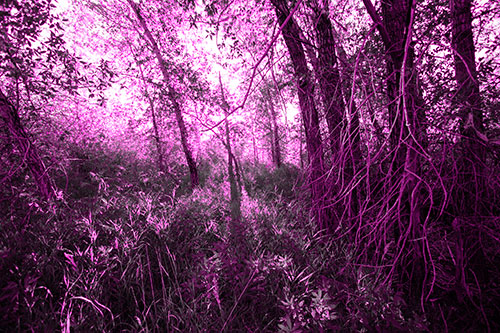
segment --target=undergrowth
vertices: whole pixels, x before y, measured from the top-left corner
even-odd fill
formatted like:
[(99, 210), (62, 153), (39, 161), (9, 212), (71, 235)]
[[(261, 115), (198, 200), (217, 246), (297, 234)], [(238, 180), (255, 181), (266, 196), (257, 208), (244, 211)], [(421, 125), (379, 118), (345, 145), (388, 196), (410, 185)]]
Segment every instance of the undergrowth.
[[(495, 246), (499, 238), (498, 219), (464, 220), (450, 228), (444, 228), (436, 221), (428, 224), (432, 274), (425, 283), (433, 288), (424, 310), (410, 303), (401, 288), (387, 279), (390, 263), (396, 254), (392, 246), (385, 247), (379, 266), (360, 264), (358, 256), (362, 242), (351, 242), (348, 232), (333, 238), (318, 231), (308, 212), (297, 170), (288, 166), (270, 172), (262, 168), (246, 169), (242, 176), (242, 234), (235, 238), (230, 234), (229, 188), (223, 171), (214, 169), (207, 164), (201, 170), (202, 186), (192, 190), (185, 184), (183, 174), (166, 175), (156, 172), (154, 167), (118, 154), (86, 153), (75, 151), (63, 172), (55, 176), (57, 195), (49, 202), (40, 200), (29, 180), (21, 175), (2, 187), (0, 237), (0, 331), (125, 332), (227, 332), (430, 331), (453, 330), (459, 324), (469, 332), (494, 317), (499, 288), (494, 278), (498, 275), (499, 253)], [(488, 258), (486, 277), (476, 276), (481, 270), (473, 266), (474, 255)], [(464, 317), (464, 310), (455, 307), (457, 295), (462, 297), (471, 314)], [(469, 282), (479, 278), (489, 284), (477, 286)], [(479, 318), (476, 324), (469, 322), (473, 315)], [(465, 272), (462, 280), (457, 267)], [(455, 232), (459, 226), (464, 232)]]
[[(272, 202), (261, 188), (243, 196), (242, 217), (246, 230), (244, 244), (249, 250), (244, 255), (230, 239), (228, 224), (230, 217), (227, 186), (217, 177), (207, 177), (205, 186), (191, 192), (166, 185), (163, 178), (138, 165), (126, 165), (117, 157), (106, 160), (79, 155), (79, 160), (70, 166), (66, 192), (60, 191), (54, 201), (42, 202), (23, 185), (13, 191), (8, 204), (4, 202), (2, 209), (7, 213), (0, 226), (0, 309), (3, 331), (112, 332), (116, 331), (221, 332), (255, 331), (264, 332), (296, 332), (334, 330), (426, 330), (426, 320), (417, 316), (405, 317), (401, 310), (405, 305), (400, 295), (383, 284), (377, 270), (355, 266), (350, 245), (342, 240), (327, 240), (318, 232), (298, 200), (284, 200), (282, 194), (274, 190)], [(278, 183), (276, 189), (286, 185)]]

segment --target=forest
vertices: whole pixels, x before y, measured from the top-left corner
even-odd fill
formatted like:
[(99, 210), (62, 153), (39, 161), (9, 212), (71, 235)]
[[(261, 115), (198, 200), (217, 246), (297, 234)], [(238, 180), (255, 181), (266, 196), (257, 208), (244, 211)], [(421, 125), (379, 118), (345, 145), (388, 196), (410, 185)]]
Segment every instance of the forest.
[(500, 1), (482, 0), (0, 0), (0, 332), (500, 332)]

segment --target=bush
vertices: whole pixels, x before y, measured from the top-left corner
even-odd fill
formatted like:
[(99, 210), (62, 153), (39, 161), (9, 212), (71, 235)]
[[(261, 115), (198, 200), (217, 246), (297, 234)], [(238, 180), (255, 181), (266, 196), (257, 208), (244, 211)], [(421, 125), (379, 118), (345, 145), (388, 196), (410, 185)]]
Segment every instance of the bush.
[(254, 196), (258, 194), (267, 196), (270, 199), (276, 199), (280, 196), (288, 200), (291, 200), (297, 198), (297, 189), (302, 187), (302, 181), (300, 171), (296, 166), (288, 164), (283, 164), (280, 168), (276, 168), (271, 170), (265, 166), (261, 166), (256, 168), (249, 173), (244, 182), (245, 188), (249, 195)]

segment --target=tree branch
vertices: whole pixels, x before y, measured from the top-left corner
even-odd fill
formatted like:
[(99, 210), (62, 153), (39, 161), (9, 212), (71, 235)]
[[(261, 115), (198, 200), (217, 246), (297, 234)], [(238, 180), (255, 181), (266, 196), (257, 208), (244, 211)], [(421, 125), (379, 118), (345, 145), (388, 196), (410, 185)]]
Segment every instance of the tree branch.
[(377, 29), (381, 35), (383, 42), (387, 49), (391, 49), (391, 44), (389, 35), (384, 24), (383, 24), (382, 20), (378, 14), (377, 14), (376, 10), (371, 1), (372, 0), (363, 0), (363, 2), (366, 8), (368, 13), (372, 19), (377, 28)]
[(257, 69), (260, 64), (264, 59), (269, 51), (280, 35), (283, 29), (287, 24), (299, 7), (303, 0), (299, 0), (284, 22), (280, 27), (280, 28), (274, 36), (269, 44), (266, 49), (258, 60), (253, 67), (250, 82), (246, 92), (243, 100), (241, 104), (228, 113), (224, 118), (211, 127), (203, 131), (210, 131), (219, 126), (231, 115), (241, 108), (243, 108), (248, 98), (253, 82), (256, 75)]

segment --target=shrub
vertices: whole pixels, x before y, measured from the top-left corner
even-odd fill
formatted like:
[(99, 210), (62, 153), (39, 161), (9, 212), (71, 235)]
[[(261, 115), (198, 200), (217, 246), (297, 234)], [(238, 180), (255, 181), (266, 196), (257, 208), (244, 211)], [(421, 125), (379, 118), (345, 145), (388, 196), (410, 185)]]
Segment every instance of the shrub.
[(280, 168), (276, 168), (271, 170), (265, 166), (261, 166), (250, 172), (244, 183), (246, 191), (252, 196), (259, 194), (263, 194), (271, 199), (275, 199), (281, 196), (286, 199), (290, 200), (297, 197), (296, 189), (301, 187), (302, 182), (299, 170), (296, 166), (288, 164), (283, 164)]

